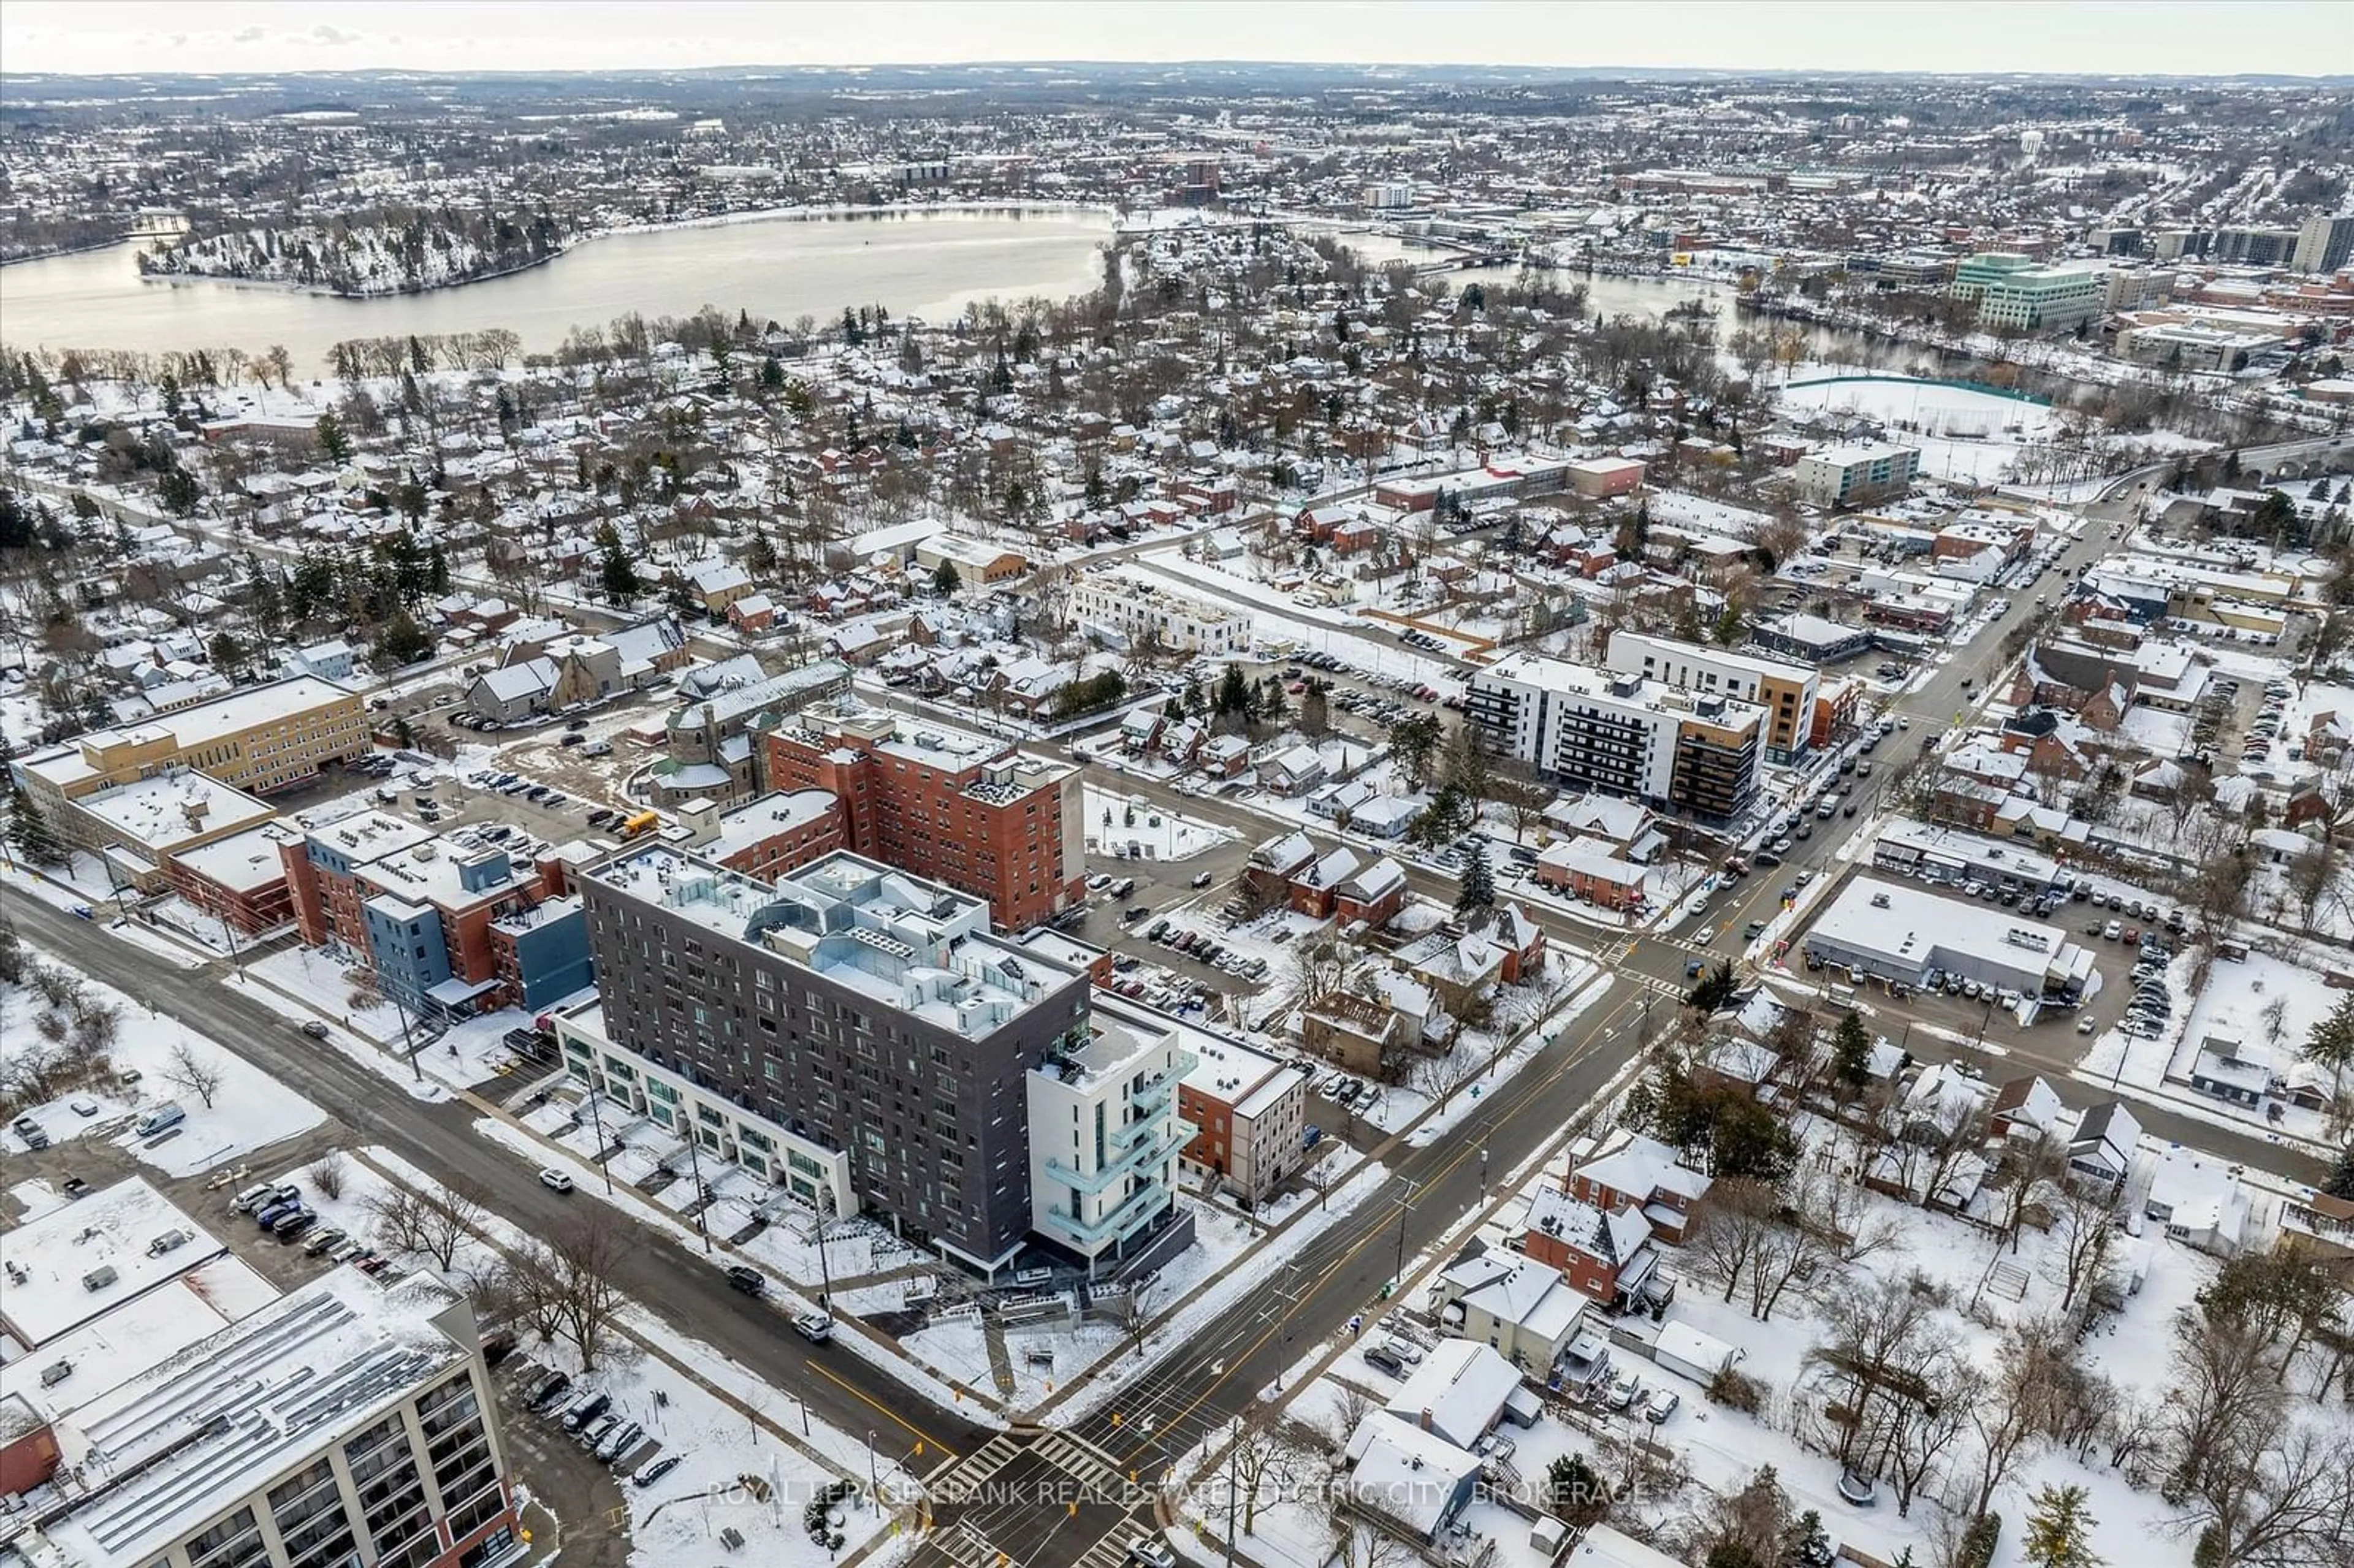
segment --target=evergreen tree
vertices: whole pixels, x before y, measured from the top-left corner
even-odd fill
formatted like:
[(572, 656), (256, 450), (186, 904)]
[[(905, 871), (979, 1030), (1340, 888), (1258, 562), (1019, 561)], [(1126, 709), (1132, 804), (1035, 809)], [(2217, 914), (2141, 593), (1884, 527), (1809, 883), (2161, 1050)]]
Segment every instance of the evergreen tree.
[(2302, 1053), (2307, 1061), (2330, 1068), (2334, 1077), (2341, 1078), (2349, 1065), (2354, 1065), (2354, 993), (2343, 997), (2331, 1012), (2315, 1022)]
[(436, 647), (434, 637), (419, 626), (406, 609), (397, 610), (379, 630), (375, 642), (375, 652), (379, 659), (398, 665), (417, 662), (431, 656)]
[(194, 513), (202, 493), (201, 485), (186, 469), (175, 464), (164, 471), (158, 482), (158, 495), (163, 503), (175, 514), (185, 516)]
[(1472, 840), (1460, 876), (1458, 892), (1454, 909), (1458, 916), (1493, 907), (1495, 901), (1495, 889), (1484, 838), (1475, 836)]
[(939, 563), (934, 574), (933, 586), (936, 591), (944, 598), (953, 596), (962, 586), (960, 575), (954, 562), (944, 557)]
[(2322, 1184), (2322, 1191), (2334, 1197), (2354, 1201), (2354, 1141), (2341, 1148), (2332, 1170)]
[(1225, 666), (1214, 701), (1214, 713), (1220, 716), (1248, 714), (1251, 704), (1249, 686), (1238, 665), (1230, 663)]
[(619, 604), (635, 599), (643, 585), (624, 549), (617, 529), (610, 521), (599, 525), (594, 539), (599, 550), (599, 576), (601, 588), (610, 602)]
[(1556, 1457), (1548, 1467), (1546, 1505), (1549, 1510), (1573, 1526), (1586, 1528), (1606, 1517), (1612, 1500), (1608, 1485), (1580, 1454), (1572, 1453)]
[(348, 460), (352, 453), (351, 443), (341, 420), (333, 411), (320, 415), (315, 426), (316, 436), (323, 452), (332, 461), (339, 464)]
[(19, 787), (12, 791), (8, 840), (17, 859), (30, 865), (43, 866), (61, 863), (67, 857), (66, 846), (31, 798)]
[(1834, 1560), (1835, 1551), (1817, 1510), (1808, 1510), (1792, 1522), (1783, 1538), (1780, 1560), (1785, 1568), (1829, 1568)]
[(1839, 1024), (1835, 1039), (1836, 1065), (1839, 1077), (1850, 1086), (1860, 1087), (1868, 1080), (1870, 1041), (1867, 1032), (1857, 1011), (1850, 1010), (1844, 1013)]
[(429, 550), (427, 577), (429, 589), (437, 596), (446, 594), (450, 588), (450, 573), (447, 559), (442, 545), (437, 539)]
[(2086, 1510), (2088, 1493), (2082, 1486), (2043, 1487), (2034, 1497), (2020, 1548), (2022, 1558), (2035, 1568), (2102, 1568), (2105, 1560), (2090, 1550), (2090, 1531), (2096, 1521)]

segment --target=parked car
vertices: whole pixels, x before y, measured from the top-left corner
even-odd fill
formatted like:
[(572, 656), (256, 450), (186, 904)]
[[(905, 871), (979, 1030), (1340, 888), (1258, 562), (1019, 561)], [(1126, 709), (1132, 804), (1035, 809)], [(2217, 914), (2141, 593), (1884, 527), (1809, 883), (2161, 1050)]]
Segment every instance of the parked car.
[(758, 1269), (746, 1265), (731, 1265), (726, 1267), (726, 1274), (731, 1287), (740, 1292), (756, 1297), (764, 1296), (767, 1287), (767, 1277)]
[(1630, 1371), (1620, 1373), (1611, 1383), (1606, 1391), (1605, 1403), (1611, 1410), (1625, 1411), (1629, 1409), (1643, 1391), (1637, 1374)]
[(1364, 1360), (1369, 1366), (1393, 1378), (1403, 1379), (1406, 1374), (1407, 1367), (1401, 1360), (1384, 1347), (1377, 1346), (1364, 1352)]
[(636, 1447), (645, 1436), (642, 1426), (634, 1421), (628, 1421), (620, 1425), (599, 1442), (594, 1450), (596, 1457), (601, 1461), (609, 1463), (614, 1462)]
[(567, 1173), (552, 1168), (543, 1168), (538, 1172), (538, 1179), (542, 1185), (557, 1193), (570, 1193), (574, 1189), (574, 1180)]
[(802, 1312), (794, 1315), (791, 1320), (794, 1330), (811, 1343), (824, 1344), (832, 1337), (834, 1327), (833, 1320), (824, 1313)]
[(638, 1469), (633, 1478), (633, 1484), (642, 1488), (652, 1486), (676, 1468), (684, 1460), (684, 1455), (674, 1452), (659, 1457)]
[(1662, 1389), (1655, 1393), (1644, 1410), (1645, 1418), (1654, 1425), (1663, 1424), (1672, 1416), (1681, 1404), (1681, 1395), (1673, 1391)]
[(610, 1395), (601, 1392), (592, 1392), (583, 1395), (565, 1409), (558, 1425), (567, 1432), (577, 1432), (603, 1414), (611, 1404)]

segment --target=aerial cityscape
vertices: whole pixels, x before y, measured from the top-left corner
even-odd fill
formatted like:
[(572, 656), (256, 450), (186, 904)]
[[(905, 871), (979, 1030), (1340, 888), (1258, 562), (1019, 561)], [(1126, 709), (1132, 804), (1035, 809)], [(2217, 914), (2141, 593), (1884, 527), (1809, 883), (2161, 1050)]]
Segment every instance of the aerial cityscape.
[(0, 1568), (2354, 1568), (2354, 13), (2331, 4), (1183, 5), (81, 5), (10, 0), (0, 44)]

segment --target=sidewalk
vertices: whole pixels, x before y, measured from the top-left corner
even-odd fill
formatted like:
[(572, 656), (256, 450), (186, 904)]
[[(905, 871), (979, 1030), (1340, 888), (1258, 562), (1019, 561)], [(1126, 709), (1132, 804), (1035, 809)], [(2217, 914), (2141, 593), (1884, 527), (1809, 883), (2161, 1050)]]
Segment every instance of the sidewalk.
[[(760, 1430), (823, 1471), (841, 1479), (855, 1481), (860, 1478), (760, 1412), (737, 1394), (708, 1380), (690, 1365), (626, 1323), (615, 1321), (613, 1331), (646, 1356), (663, 1364), (685, 1381), (695, 1385)], [(353, 1149), (348, 1153), (358, 1163), (397, 1189), (408, 1185), (402, 1177), (370, 1159), (364, 1150)], [(476, 1239), (495, 1252), (506, 1253), (497, 1239), (484, 1231), (468, 1227)]]
[[(1154, 1318), (1156, 1323), (1175, 1318), (1207, 1291), (1216, 1288), (1238, 1273), (1248, 1273), (1254, 1258), (1310, 1214), (1330, 1213), (1320, 1193), (1318, 1203), (1302, 1202), (1232, 1260), (1224, 1271), (1215, 1272)], [(1413, 1119), (1394, 1131), (1345, 1171), (1336, 1174), (1323, 1189), (1344, 1188), (1370, 1165), (1384, 1161), (1400, 1150), (1413, 1150), (1412, 1138), (1428, 1119), (1449, 1109), (1453, 1096), (1431, 1099)], [(1590, 989), (1605, 992), (1616, 980), (1606, 970), (1565, 997), (1547, 1016), (1524, 1024), (1498, 1054), (1509, 1054), (1528, 1034), (1546, 1025), (1559, 1012), (1570, 1011)], [(1116, 1358), (1077, 1373), (1029, 1413), (1028, 1420), (1042, 1423), (1045, 1414), (1107, 1370), (1122, 1364)], [(1400, 1281), (1396, 1296), (1403, 1298), (1405, 1281)], [(1523, 1062), (1516, 1073), (1531, 1065)], [(1339, 1211), (1344, 1218), (1350, 1209)]]

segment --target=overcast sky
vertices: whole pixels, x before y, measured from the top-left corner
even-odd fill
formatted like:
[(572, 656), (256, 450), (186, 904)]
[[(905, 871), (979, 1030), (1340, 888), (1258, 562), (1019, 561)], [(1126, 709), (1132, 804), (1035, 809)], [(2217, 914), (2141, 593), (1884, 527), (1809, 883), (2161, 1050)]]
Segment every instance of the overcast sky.
[(1854, 70), (2309, 74), (2354, 71), (2354, 4), (2340, 0), (1077, 0), (734, 3), (729, 0), (310, 0), (302, 5), (194, 0), (9, 0), (0, 10), (0, 72), (557, 69), (745, 65), (1076, 59), (1510, 63), (1562, 66)]

